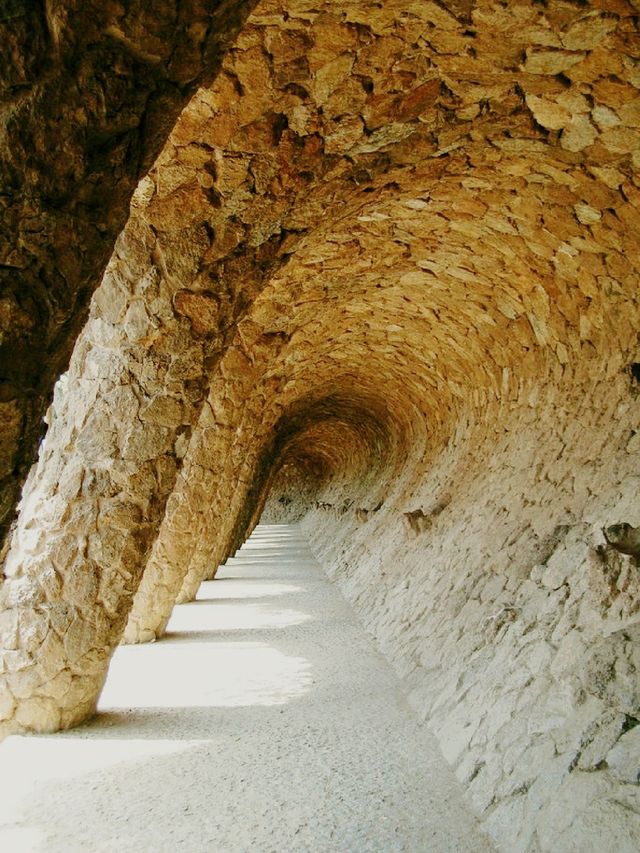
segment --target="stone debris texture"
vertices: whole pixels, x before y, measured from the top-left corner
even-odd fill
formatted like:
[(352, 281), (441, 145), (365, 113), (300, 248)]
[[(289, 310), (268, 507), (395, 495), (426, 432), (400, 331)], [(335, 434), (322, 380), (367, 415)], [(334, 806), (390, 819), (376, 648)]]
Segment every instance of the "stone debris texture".
[[(300, 520), (318, 555), (408, 686), (411, 696), (467, 790), (486, 830), (504, 850), (639, 849), (640, 575), (634, 556), (611, 549), (601, 531), (619, 523), (639, 527), (640, 375), (640, 38), (637, 2), (322, 2), (264, 0), (256, 6), (225, 54), (219, 72), (185, 106), (159, 155), (139, 184), (66, 374), (58, 385), (37, 465), (31, 471), (6, 556), (1, 597), (0, 717), (4, 732), (68, 728), (92, 713), (115, 645), (161, 637), (176, 600), (186, 602), (247, 537), (259, 519)], [(32, 191), (9, 195), (6, 208), (26, 235), (13, 250), (30, 259), (0, 264), (0, 275), (36, 276), (42, 289), (57, 276), (56, 243), (42, 221), (59, 226), (79, 271), (64, 275), (88, 291), (122, 223), (125, 200), (148, 163), (121, 150), (118, 167), (104, 144), (68, 184), (72, 207), (91, 185), (91, 226), (60, 203), (49, 220)], [(14, 360), (39, 371), (50, 340), (8, 303), (7, 318), (29, 355)], [(7, 469), (16, 468), (10, 436), (22, 432), (25, 416), (10, 394), (2, 405)], [(167, 127), (200, 74), (216, 71), (201, 57), (165, 114)], [(113, 217), (94, 251), (83, 232), (105, 216)], [(202, 5), (182, 4), (186, 21), (208, 15)], [(72, 334), (71, 303), (54, 320)], [(132, 98), (130, 74), (108, 78)], [(37, 221), (39, 250), (30, 250)], [(35, 386), (16, 379), (21, 394)]]

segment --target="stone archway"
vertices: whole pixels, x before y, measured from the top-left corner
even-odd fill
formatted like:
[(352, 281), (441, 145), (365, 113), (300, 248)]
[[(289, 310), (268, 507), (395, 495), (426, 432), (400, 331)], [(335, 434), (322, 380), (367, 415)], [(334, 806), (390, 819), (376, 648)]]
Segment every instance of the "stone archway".
[(114, 645), (160, 637), (176, 600), (187, 600), (249, 534), (263, 507), (277, 516), (279, 497), (297, 487), (287, 506), (399, 672), (495, 837), (549, 848), (546, 825), (567, 809), (576, 825), (586, 824), (588, 808), (632, 801), (632, 780), (617, 758), (621, 743), (630, 750), (639, 697), (635, 685), (638, 576), (633, 557), (606, 546), (599, 529), (623, 521), (639, 524), (634, 463), (638, 450), (638, 133), (637, 18), (629, 3), (408, 4), (285, 4), (264, 1), (255, 7), (222, 62), (219, 76), (195, 94), (137, 191), (51, 416), (50, 430), (30, 477), (5, 565), (2, 622), (4, 644), (3, 707), (5, 731), (70, 727), (93, 711)]

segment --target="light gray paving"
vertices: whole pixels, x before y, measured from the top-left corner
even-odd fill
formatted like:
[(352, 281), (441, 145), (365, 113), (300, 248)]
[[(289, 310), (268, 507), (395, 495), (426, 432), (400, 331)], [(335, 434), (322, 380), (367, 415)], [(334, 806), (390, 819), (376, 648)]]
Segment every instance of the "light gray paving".
[(353, 853), (488, 851), (493, 849), (478, 830), (461, 791), (428, 731), (415, 718), (390, 667), (375, 649), (337, 589), (328, 582), (295, 526), (260, 526), (235, 559), (221, 570), (216, 581), (203, 584), (196, 602), (176, 608), (167, 637), (154, 645), (121, 647), (114, 658), (96, 719), (75, 731), (48, 737), (12, 737), (0, 745), (0, 850), (57, 853), (77, 851), (192, 851), (284, 853), (303, 851)]

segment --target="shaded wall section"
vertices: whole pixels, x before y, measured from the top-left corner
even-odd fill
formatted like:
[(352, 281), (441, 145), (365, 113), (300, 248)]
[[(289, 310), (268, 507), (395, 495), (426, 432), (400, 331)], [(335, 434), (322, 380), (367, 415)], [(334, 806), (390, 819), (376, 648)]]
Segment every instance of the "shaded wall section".
[(55, 382), (67, 366), (73, 344), (87, 317), (88, 305), (127, 218), (130, 198), (139, 180), (152, 165), (180, 113), (200, 83), (214, 78), (225, 51), (254, 3), (192, 0), (120, 3), (88, 2), (40, 3), (18, 0), (6, 4), (0, 16), (0, 40), (4, 46), (0, 65), (0, 395), (0, 536), (5, 536), (22, 485), (44, 431), (42, 421)]

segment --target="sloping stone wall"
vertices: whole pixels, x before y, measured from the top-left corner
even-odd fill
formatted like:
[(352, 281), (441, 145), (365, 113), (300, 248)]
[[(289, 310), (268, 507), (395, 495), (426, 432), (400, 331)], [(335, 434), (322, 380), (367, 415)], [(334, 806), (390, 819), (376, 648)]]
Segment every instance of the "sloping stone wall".
[(468, 425), (418, 483), (410, 460), (400, 494), (361, 524), (354, 513), (341, 515), (321, 505), (307, 514), (302, 525), (315, 549), (411, 691), (411, 701), (437, 735), (443, 752), (464, 782), (488, 832), (507, 850), (634, 850), (640, 837), (638, 786), (640, 779), (640, 570), (636, 561), (605, 546), (602, 528), (622, 521), (640, 525), (638, 498), (640, 415), (640, 389), (623, 362), (616, 358), (598, 377), (587, 364), (553, 390), (528, 387), (520, 399), (494, 407), (486, 421)]

